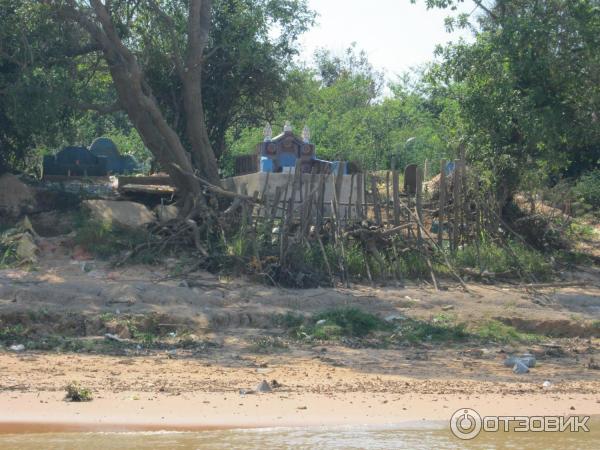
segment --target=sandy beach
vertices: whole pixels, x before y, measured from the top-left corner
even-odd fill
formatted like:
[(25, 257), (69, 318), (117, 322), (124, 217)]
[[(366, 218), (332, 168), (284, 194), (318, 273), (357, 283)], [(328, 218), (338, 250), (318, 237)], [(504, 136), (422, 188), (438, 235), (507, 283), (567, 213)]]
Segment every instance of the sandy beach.
[[(0, 355), (3, 388), (0, 394), (0, 432), (77, 431), (192, 430), (253, 427), (367, 425), (423, 426), (446, 422), (457, 409), (469, 407), (484, 415), (600, 415), (600, 381), (562, 381), (545, 390), (536, 376), (532, 380), (494, 381), (428, 377), (416, 378), (386, 374), (369, 373), (349, 368), (332, 367), (324, 363), (301, 359), (293, 363), (256, 361), (260, 367), (220, 367), (200, 361), (168, 358), (163, 355), (135, 358), (30, 354), (32, 355)], [(63, 380), (76, 379), (93, 389), (94, 401), (77, 403), (64, 401)], [(268, 393), (241, 394), (240, 390), (253, 388), (262, 379), (277, 380), (281, 386)]]

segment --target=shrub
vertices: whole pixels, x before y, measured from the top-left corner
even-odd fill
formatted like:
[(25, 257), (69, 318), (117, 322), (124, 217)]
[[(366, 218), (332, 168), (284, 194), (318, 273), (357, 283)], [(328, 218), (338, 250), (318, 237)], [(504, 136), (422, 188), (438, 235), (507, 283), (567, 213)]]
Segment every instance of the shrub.
[(65, 387), (66, 391), (66, 399), (70, 401), (77, 402), (84, 402), (91, 401), (93, 398), (91, 391), (87, 388), (81, 387), (78, 382), (73, 381)]
[(328, 329), (329, 333), (339, 331), (340, 335), (361, 337), (379, 329), (386, 329), (390, 327), (386, 322), (374, 315), (366, 312), (358, 308), (336, 308), (322, 312), (314, 317), (315, 323), (325, 319), (324, 325), (336, 325), (340, 330)]
[(519, 242), (511, 241), (504, 245), (501, 245), (489, 239), (484, 239), (478, 245), (470, 244), (462, 246), (454, 255), (454, 262), (457, 267), (474, 268), (484, 271), (496, 273), (507, 273), (516, 274), (520, 273), (533, 275), (541, 279), (546, 279), (551, 275), (552, 269), (551, 265), (542, 253), (529, 248)]
[(583, 203), (586, 209), (600, 210), (600, 169), (596, 169), (581, 176), (573, 188), (573, 192), (579, 202)]
[(405, 319), (396, 330), (393, 336), (397, 339), (412, 342), (428, 341), (439, 342), (449, 342), (466, 340), (469, 336), (465, 324), (460, 323), (456, 324), (451, 316), (441, 314), (429, 322), (415, 319)]
[(484, 340), (493, 342), (504, 343), (516, 342), (525, 343), (531, 343), (540, 341), (540, 336), (533, 334), (520, 332), (513, 327), (505, 324), (496, 320), (490, 320), (479, 326), (473, 330), (473, 334)]

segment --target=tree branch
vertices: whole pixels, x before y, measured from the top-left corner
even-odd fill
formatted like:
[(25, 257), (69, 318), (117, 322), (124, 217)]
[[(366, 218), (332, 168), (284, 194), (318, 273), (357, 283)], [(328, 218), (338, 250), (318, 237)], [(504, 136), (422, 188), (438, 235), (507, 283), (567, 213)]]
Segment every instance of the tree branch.
[(167, 14), (163, 11), (155, 0), (149, 0), (149, 5), (153, 11), (157, 13), (161, 20), (166, 24), (171, 41), (172, 51), (172, 58), (179, 76), (181, 79), (184, 75), (184, 65), (181, 53), (177, 40), (175, 27), (176, 27), (175, 23), (172, 17)]
[(95, 111), (101, 114), (108, 114), (124, 110), (118, 101), (114, 103), (106, 105), (97, 104), (86, 102), (79, 102), (75, 103), (71, 102), (74, 107), (81, 110), (86, 110)]
[(499, 19), (498, 18), (497, 15), (493, 12), (487, 7), (479, 0), (473, 0), (475, 4), (485, 12), (491, 17), (495, 20)]

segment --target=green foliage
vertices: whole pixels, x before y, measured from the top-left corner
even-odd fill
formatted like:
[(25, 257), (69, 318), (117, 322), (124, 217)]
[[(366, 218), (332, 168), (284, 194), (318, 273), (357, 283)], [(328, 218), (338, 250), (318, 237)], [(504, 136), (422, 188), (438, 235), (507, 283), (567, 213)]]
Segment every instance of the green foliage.
[[(96, 256), (102, 259), (108, 259), (128, 251), (132, 251), (138, 246), (154, 238), (143, 230), (139, 229), (134, 230), (126, 228), (117, 227), (107, 223), (98, 222), (82, 216), (76, 230), (75, 243), (81, 246)], [(151, 264), (156, 261), (156, 255), (150, 252), (141, 251), (136, 254), (132, 262)]]
[(473, 335), (474, 335), (485, 341), (507, 344), (512, 342), (525, 343), (533, 343), (541, 341), (541, 336), (527, 333), (520, 332), (513, 327), (502, 323), (496, 320), (490, 320), (472, 330)]
[(280, 314), (274, 317), (274, 324), (285, 329), (288, 329), (300, 327), (306, 320), (304, 316), (293, 313), (288, 311), (284, 314)]
[(19, 342), (28, 335), (28, 330), (21, 324), (16, 324), (14, 325), (5, 326), (0, 328), (0, 342), (10, 345)]
[(287, 343), (279, 337), (263, 336), (255, 339), (250, 347), (250, 351), (255, 353), (268, 354), (288, 349)]
[(477, 243), (465, 244), (454, 253), (454, 263), (457, 267), (474, 268), (479, 270), (508, 275), (532, 275), (541, 279), (548, 279), (552, 272), (552, 268), (546, 256), (540, 252), (530, 249), (520, 242), (512, 241), (502, 244), (486, 238)]
[(600, 212), (600, 169), (595, 169), (595, 170), (588, 172), (581, 176), (575, 185), (573, 191), (578, 201), (584, 205), (588, 209), (596, 212), (596, 213)]
[[(422, 163), (427, 159), (434, 159), (447, 154), (445, 131), (439, 125), (439, 109), (431, 108), (431, 101), (420, 84), (413, 86), (407, 76), (390, 87), (391, 95), (383, 98), (383, 76), (372, 67), (364, 54), (353, 45), (341, 56), (322, 49), (315, 54), (314, 69), (298, 68), (288, 73), (289, 94), (285, 99), (271, 121), (275, 130), (289, 120), (298, 132), (305, 124), (311, 129), (311, 140), (317, 145), (317, 157), (330, 160), (347, 160), (355, 162), (365, 169), (389, 169), (392, 158), (396, 158), (397, 166), (401, 168), (410, 163)], [(231, 176), (234, 156), (253, 152), (256, 144), (262, 140), (262, 123), (260, 127), (249, 128), (227, 135), (230, 151), (223, 163), (224, 173)]]
[[(475, 42), (454, 44), (438, 50), (442, 63), (432, 67), (427, 76), (434, 97), (454, 99), (458, 107), (451, 121), (457, 130), (455, 144), (460, 142), (466, 146), (468, 158), (494, 183), (501, 197), (508, 197), (529, 174), (536, 173), (546, 183), (561, 172), (576, 175), (596, 165), (600, 156), (600, 128), (595, 125), (600, 98), (600, 88), (592, 75), (600, 66), (600, 57), (596, 50), (599, 44), (600, 26), (597, 1), (552, 0), (541, 2), (513, 0), (492, 3), (479, 18), (479, 26), (475, 28)], [(428, 7), (449, 7), (458, 2), (427, 0)], [(472, 25), (462, 20), (463, 27)]]
[(435, 342), (453, 342), (466, 340), (470, 336), (466, 329), (466, 325), (461, 323), (456, 324), (453, 317), (445, 314), (441, 314), (429, 321), (407, 318), (401, 321), (400, 325), (395, 329), (391, 339), (403, 341), (416, 342), (430, 341)]
[[(358, 308), (349, 307), (347, 308), (338, 308), (327, 310), (318, 314), (314, 318), (315, 324), (323, 319), (326, 322), (322, 325), (316, 325), (315, 330), (328, 326), (327, 330), (321, 330), (322, 333), (340, 333), (338, 335), (362, 337), (376, 330), (388, 329), (389, 325), (384, 321), (378, 317), (362, 310)], [(338, 328), (331, 328), (333, 326)]]
[[(124, 152), (132, 154), (142, 163), (147, 157), (145, 150), (127, 117), (122, 112), (110, 113), (98, 112), (115, 103), (116, 95), (109, 70), (95, 43), (74, 21), (64, 20), (59, 4), (29, 0), (0, 0), (0, 106), (0, 173), (9, 168), (39, 172), (40, 154), (55, 151), (67, 144), (89, 145), (94, 138), (104, 135), (113, 138)], [(257, 124), (270, 116), (279, 98), (286, 95), (288, 87), (285, 76), (297, 50), (298, 37), (313, 24), (315, 14), (308, 7), (307, 0), (215, 0), (202, 85), (207, 124), (211, 142), (218, 156), (225, 150), (225, 135), (230, 130)], [(180, 136), (184, 136), (186, 121), (182, 106), (183, 100), (180, 80), (174, 75), (173, 46), (184, 48), (187, 37), (188, 2), (178, 0), (151, 2), (110, 2), (106, 5), (124, 43), (136, 54), (148, 84), (166, 118)], [(165, 21), (154, 7), (162, 9), (169, 19)]]
[(93, 396), (91, 390), (87, 388), (83, 387), (76, 381), (72, 381), (65, 387), (66, 393), (66, 400), (74, 402), (87, 402), (93, 400)]

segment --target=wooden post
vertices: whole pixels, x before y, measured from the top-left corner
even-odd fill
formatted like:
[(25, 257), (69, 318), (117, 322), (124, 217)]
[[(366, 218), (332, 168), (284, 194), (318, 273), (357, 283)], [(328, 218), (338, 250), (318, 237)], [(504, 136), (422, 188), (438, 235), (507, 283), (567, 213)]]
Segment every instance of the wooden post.
[(461, 209), (460, 204), (460, 160), (456, 158), (455, 165), (453, 175), (453, 214), (452, 237), (452, 245), (453, 251), (457, 251), (458, 247), (460, 228), (460, 213)]
[(398, 172), (395, 166), (396, 163), (394, 159), (393, 163), (392, 178), (393, 201), (394, 217), (394, 225), (397, 226), (400, 224), (400, 206), (399, 189), (399, 185)]
[(377, 225), (381, 225), (383, 221), (382, 220), (382, 215), (380, 203), (377, 183), (377, 179), (375, 175), (371, 175), (371, 182), (372, 196), (374, 207), (374, 211), (375, 221)]
[[(422, 170), (419, 166), (416, 171), (415, 201), (415, 205), (417, 217), (420, 222), (423, 223), (422, 200), (422, 176), (423, 178)], [(417, 235), (419, 247), (422, 242), (421, 228), (417, 226)]]
[(340, 203), (341, 189), (343, 181), (343, 175), (345, 171), (345, 167), (346, 163), (341, 161), (338, 168), (338, 172), (334, 180), (335, 184), (333, 187), (335, 191), (331, 194), (336, 198), (336, 207), (338, 208), (336, 212), (339, 220), (340, 216)]
[(358, 172), (356, 179), (356, 189), (357, 193), (356, 198), (356, 212), (357, 220), (360, 221), (364, 218), (362, 205), (363, 203), (363, 194), (364, 190), (363, 183), (363, 174)]
[(355, 180), (355, 174), (350, 175), (350, 190), (348, 202), (348, 205), (345, 212), (345, 216), (348, 222), (352, 220), (352, 214), (353, 196)]
[(438, 243), (439, 247), (443, 249), (443, 236), (444, 218), (444, 214), (446, 202), (446, 160), (442, 158), (441, 163), (441, 167), (439, 187), (439, 203), (438, 226)]
[(390, 205), (391, 201), (390, 192), (390, 170), (386, 171), (386, 205), (385, 204), (386, 212), (386, 220), (389, 224), (391, 215), (390, 212)]
[(349, 283), (348, 276), (345, 265), (345, 250), (343, 240), (341, 236), (340, 224), (337, 213), (338, 201), (337, 190), (335, 185), (336, 183), (332, 174), (332, 192), (333, 198), (331, 202), (332, 210), (333, 227), (335, 236), (335, 242), (340, 246), (341, 258), (338, 260), (343, 280), (347, 288), (349, 287)]
[(320, 232), (323, 223), (324, 213), (324, 199), (326, 186), (325, 182), (328, 175), (324, 174), (320, 174), (317, 200), (317, 213), (316, 224), (318, 232)]

